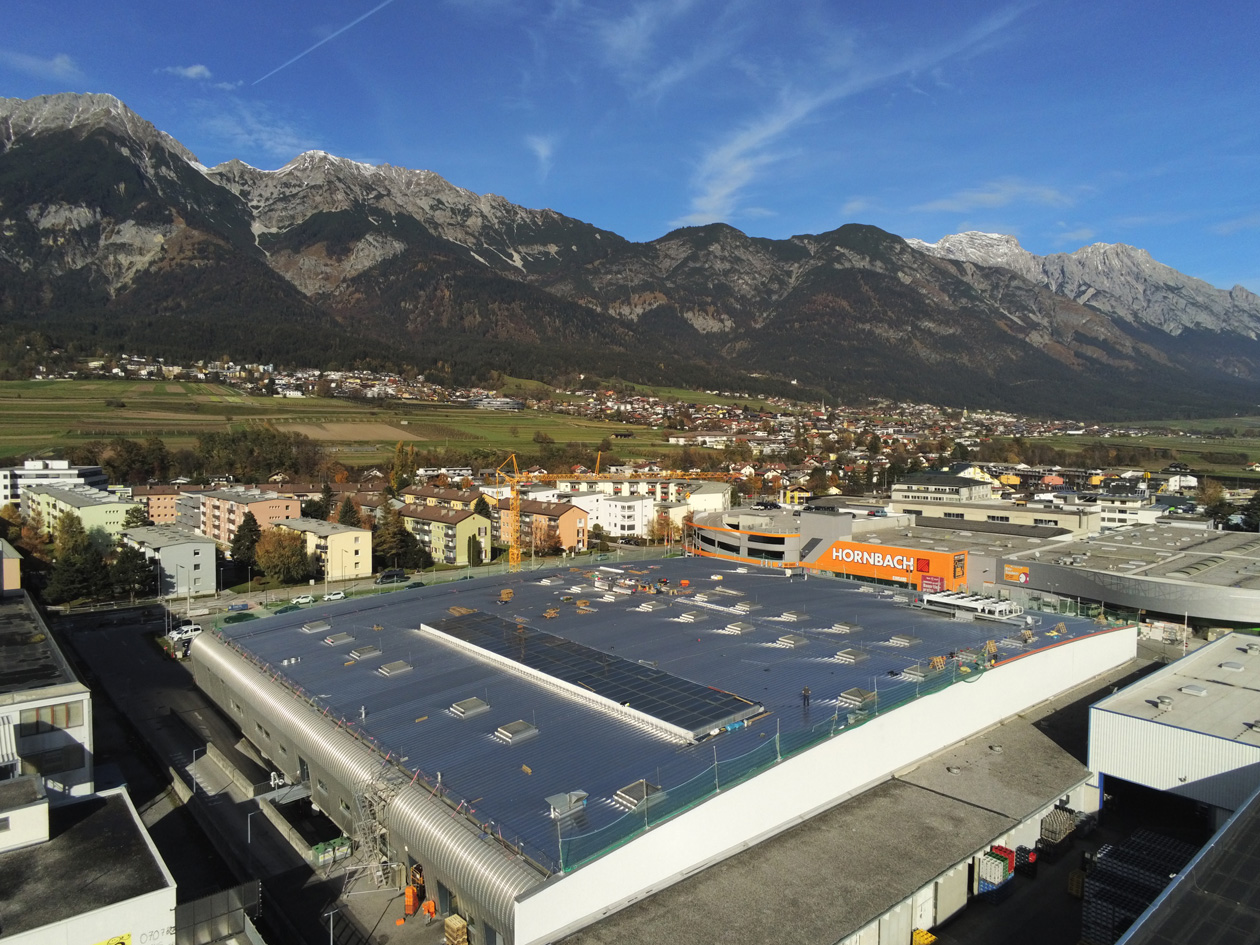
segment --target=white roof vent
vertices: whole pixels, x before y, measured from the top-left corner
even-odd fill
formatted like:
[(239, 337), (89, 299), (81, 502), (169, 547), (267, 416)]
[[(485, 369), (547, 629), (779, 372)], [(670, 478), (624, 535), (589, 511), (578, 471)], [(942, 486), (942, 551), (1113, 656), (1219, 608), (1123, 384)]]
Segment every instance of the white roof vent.
[(453, 703), (449, 710), (461, 718), (468, 718), (488, 712), (490, 708), (489, 704), (476, 696)]
[(350, 651), (350, 657), (356, 660), (361, 660), (381, 654), (380, 648), (373, 644), (369, 644), (364, 646), (358, 647)]
[(516, 744), (537, 735), (539, 731), (537, 727), (531, 723), (523, 720), (518, 720), (499, 727), (494, 733), (497, 738), (510, 745)]
[(403, 660), (397, 660), (383, 665), (377, 669), (378, 673), (385, 677), (395, 676), (410, 671), (412, 667), (409, 663)]
[(355, 639), (352, 634), (345, 632), (338, 632), (325, 637), (323, 642), (327, 645), (331, 646), (335, 646), (350, 642)]
[(1236, 661), (1226, 661), (1219, 664), (1219, 668), (1231, 672), (1240, 672), (1244, 670), (1244, 665)]
[(1207, 694), (1207, 689), (1203, 686), (1195, 684), (1188, 684), (1180, 688), (1180, 692), (1197, 697), (1205, 697)]
[(325, 620), (316, 620), (304, 624), (301, 628), (301, 632), (311, 634), (325, 632), (332, 628), (330, 623)]
[(1174, 702), (1174, 697), (1167, 695), (1161, 695), (1156, 699), (1159, 705), (1164, 708), (1171, 708)]

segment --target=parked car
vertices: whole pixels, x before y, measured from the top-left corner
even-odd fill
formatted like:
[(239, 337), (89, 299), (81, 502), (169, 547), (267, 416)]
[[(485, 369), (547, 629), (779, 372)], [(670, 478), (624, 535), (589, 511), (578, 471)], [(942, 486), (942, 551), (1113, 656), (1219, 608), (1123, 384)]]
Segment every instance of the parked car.
[(174, 643), (185, 642), (189, 642), (202, 632), (202, 627), (194, 623), (189, 623), (173, 628), (167, 634), (167, 638)]
[(381, 572), (374, 582), (377, 585), (382, 585), (407, 582), (407, 578), (404, 570), (400, 569), (388, 569)]
[(314, 596), (309, 594), (305, 594), (296, 597), (291, 600), (291, 604), (314, 604)]
[(342, 600), (346, 598), (346, 592), (343, 590), (337, 590), (323, 595), (323, 601), (331, 601)]

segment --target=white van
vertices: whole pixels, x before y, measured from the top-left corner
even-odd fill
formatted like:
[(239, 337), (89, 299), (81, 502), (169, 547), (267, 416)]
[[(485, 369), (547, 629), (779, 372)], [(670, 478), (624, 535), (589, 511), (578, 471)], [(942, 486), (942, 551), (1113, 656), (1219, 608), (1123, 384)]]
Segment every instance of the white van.
[(190, 623), (174, 628), (168, 632), (167, 637), (171, 641), (176, 643), (190, 641), (203, 632), (200, 624)]

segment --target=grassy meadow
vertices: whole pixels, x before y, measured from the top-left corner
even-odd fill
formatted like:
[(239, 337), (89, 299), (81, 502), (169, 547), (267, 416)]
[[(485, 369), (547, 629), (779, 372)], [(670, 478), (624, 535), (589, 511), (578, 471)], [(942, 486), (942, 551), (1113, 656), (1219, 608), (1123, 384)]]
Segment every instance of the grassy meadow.
[(617, 452), (630, 455), (653, 455), (674, 450), (664, 443), (664, 432), (639, 426), (531, 411), (507, 412), (478, 410), (442, 405), (391, 403), (347, 399), (252, 397), (224, 385), (162, 381), (61, 380), (0, 382), (0, 456), (47, 455), (79, 443), (122, 436), (136, 441), (159, 436), (171, 450), (194, 446), (197, 436), (209, 432), (227, 432), (259, 424), (312, 437), (343, 462), (354, 465), (379, 462), (390, 457), (399, 440), (420, 450), (447, 447), (471, 450), (537, 452), (534, 435), (541, 432), (561, 444), (572, 441), (594, 444), (616, 432), (633, 434), (632, 439), (615, 440)]

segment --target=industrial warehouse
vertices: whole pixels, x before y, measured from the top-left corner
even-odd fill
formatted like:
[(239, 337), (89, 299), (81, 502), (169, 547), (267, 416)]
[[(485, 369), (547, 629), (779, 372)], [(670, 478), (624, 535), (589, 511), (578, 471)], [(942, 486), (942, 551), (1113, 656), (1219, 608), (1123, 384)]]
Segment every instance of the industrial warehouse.
[(992, 844), (1027, 844), (1057, 807), (1097, 810), (1098, 788), (1080, 763), (1030, 747), (1021, 755), (1016, 728), (1008, 729), (1023, 781), (982, 815), (952, 775), (953, 795), (937, 790), (928, 768), (913, 789), (890, 777), (946, 750), (960, 752), (960, 771), (994, 764), (988, 746), (958, 744), (1133, 660), (1136, 628), (1029, 615), (1009, 603), (965, 593), (967, 557), (911, 555), (913, 569), (890, 548), (882, 560), (842, 561), (849, 566), (898, 569), (917, 577), (918, 594), (784, 568), (750, 568), (733, 561), (696, 558), (519, 573), (336, 603), (205, 633), (192, 644), (196, 680), (285, 779), (299, 786), (355, 842), (356, 856), (344, 862), (349, 882), (398, 885), (421, 872), (443, 911), (464, 916), (472, 942), (534, 944), (598, 929), (631, 906), (750, 848), (766, 850), (798, 824), (855, 814), (851, 804), (893, 805), (885, 810), (932, 810), (965, 826), (914, 870), (837, 910), (822, 910), (800, 941), (893, 942), (943, 921), (980, 889), (969, 865)]

